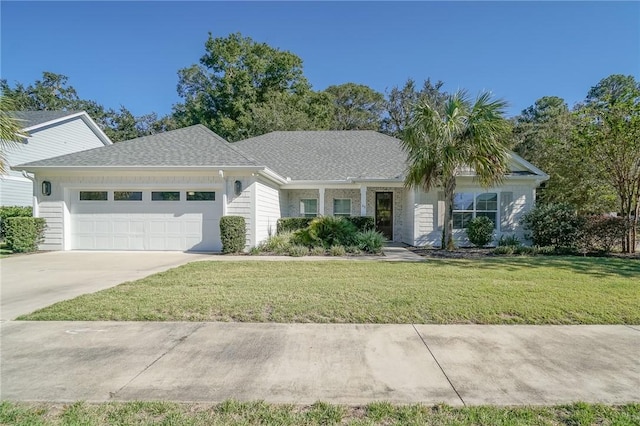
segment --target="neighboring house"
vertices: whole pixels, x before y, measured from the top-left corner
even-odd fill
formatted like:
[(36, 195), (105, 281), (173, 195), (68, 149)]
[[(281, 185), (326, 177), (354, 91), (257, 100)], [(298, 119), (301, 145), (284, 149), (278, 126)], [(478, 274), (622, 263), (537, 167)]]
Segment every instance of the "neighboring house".
[(19, 141), (17, 145), (9, 148), (5, 154), (8, 173), (0, 176), (0, 206), (32, 206), (34, 202), (33, 180), (25, 176), (19, 171), (9, 171), (10, 166), (36, 161), (48, 158), (107, 145), (111, 145), (111, 141), (85, 112), (61, 111), (23, 111), (9, 113), (17, 119), (24, 131), (29, 136)]
[[(444, 207), (442, 193), (437, 190), (427, 192), (405, 188), (403, 181), (406, 156), (397, 139), (372, 131), (309, 131), (275, 132), (230, 144), (200, 124), (182, 129), (119, 143), (114, 145), (21, 165), (14, 168), (35, 173), (38, 187), (45, 181), (51, 183), (51, 195), (37, 194), (41, 217), (64, 226), (47, 230), (42, 249), (171, 250), (220, 251), (219, 218), (225, 215), (243, 215), (247, 225), (246, 248), (257, 245), (275, 231), (279, 217), (330, 215), (339, 216), (373, 216), (378, 230), (390, 240), (418, 246), (440, 244)], [(549, 176), (514, 154), (510, 155), (511, 172), (500, 187), (484, 189), (477, 184), (470, 169), (458, 177), (454, 221), (458, 243), (465, 244), (464, 226), (474, 216), (490, 216), (497, 225), (497, 237), (503, 234), (524, 236), (517, 220), (534, 205), (536, 188)]]

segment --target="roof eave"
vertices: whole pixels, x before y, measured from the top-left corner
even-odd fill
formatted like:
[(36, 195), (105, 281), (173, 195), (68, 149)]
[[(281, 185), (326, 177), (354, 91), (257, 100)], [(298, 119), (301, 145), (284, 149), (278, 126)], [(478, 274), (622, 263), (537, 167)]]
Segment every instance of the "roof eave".
[(126, 166), (31, 166), (28, 164), (12, 166), (11, 169), (18, 171), (24, 170), (30, 172), (52, 171), (59, 172), (69, 171), (70, 172), (89, 172), (112, 171), (216, 171), (220, 170), (227, 171), (246, 170), (252, 172), (259, 172), (266, 168), (262, 166), (236, 166), (222, 165), (200, 166), (142, 166), (138, 165)]

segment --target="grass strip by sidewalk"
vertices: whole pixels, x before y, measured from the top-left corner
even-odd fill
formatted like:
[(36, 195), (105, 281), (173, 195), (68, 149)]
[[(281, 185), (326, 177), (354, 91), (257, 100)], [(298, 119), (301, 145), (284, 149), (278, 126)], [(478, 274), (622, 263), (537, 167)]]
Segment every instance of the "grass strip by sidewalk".
[(383, 402), (373, 403), (360, 407), (349, 407), (318, 402), (310, 406), (277, 405), (260, 402), (226, 401), (220, 404), (183, 404), (167, 402), (140, 402), (89, 404), (81, 402), (67, 405), (39, 403), (0, 402), (0, 424), (23, 425), (104, 425), (108, 424), (145, 425), (295, 425), (506, 425), (512, 426), (527, 425), (609, 425), (628, 426), (640, 424), (640, 404), (631, 404), (616, 406), (580, 403), (547, 407), (494, 407), (488, 406), (455, 408), (444, 405), (429, 406), (417, 405), (394, 405)]
[(423, 263), (361, 262), (338, 261), (334, 262), (195, 262), (133, 282), (59, 303), (19, 318), (23, 320), (100, 320), (294, 322), (336, 323), (537, 324), (640, 324), (640, 261), (627, 259), (565, 257), (491, 258), (475, 260), (429, 260)]

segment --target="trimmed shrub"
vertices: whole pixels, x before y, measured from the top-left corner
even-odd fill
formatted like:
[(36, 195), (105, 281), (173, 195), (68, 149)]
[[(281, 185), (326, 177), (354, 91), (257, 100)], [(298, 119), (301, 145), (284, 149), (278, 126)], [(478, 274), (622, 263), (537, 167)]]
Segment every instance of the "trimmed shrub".
[(346, 251), (343, 245), (334, 245), (329, 248), (329, 254), (332, 256), (344, 256), (346, 255)]
[(33, 213), (32, 211), (32, 207), (18, 206), (5, 206), (0, 208), (0, 238), (4, 238), (6, 233), (5, 229), (6, 227), (5, 222), (7, 218), (14, 217), (32, 217)]
[(311, 222), (308, 228), (309, 237), (313, 240), (318, 240), (325, 247), (330, 247), (336, 245), (346, 246), (354, 244), (357, 231), (354, 225), (350, 222), (341, 217), (324, 216), (316, 218)]
[(245, 217), (237, 216), (223, 216), (220, 220), (220, 229), (222, 244), (222, 252), (226, 254), (229, 253), (237, 253), (243, 251), (245, 246), (246, 234)]
[(499, 240), (497, 245), (499, 246), (497, 247), (517, 247), (522, 246), (522, 244), (518, 238), (518, 237), (514, 235), (508, 236), (502, 235)]
[(484, 216), (474, 218), (470, 221), (466, 230), (467, 236), (470, 242), (477, 247), (484, 247), (492, 241), (494, 236), (494, 225), (492, 220)]
[(584, 218), (580, 217), (572, 207), (566, 204), (548, 204), (537, 206), (523, 216), (521, 222), (525, 229), (530, 231), (530, 237), (535, 245), (540, 246), (550, 246), (554, 247), (556, 252), (571, 252), (577, 247), (581, 236), (584, 223)]
[(359, 232), (363, 232), (375, 229), (375, 221), (374, 217), (368, 216), (352, 216), (348, 217), (343, 218), (351, 223), (352, 223)]
[(276, 234), (279, 234), (283, 232), (294, 232), (308, 227), (311, 221), (316, 218), (312, 217), (285, 217), (277, 220)]
[(359, 248), (365, 252), (375, 254), (380, 253), (385, 240), (385, 237), (380, 233), (374, 230), (370, 230), (356, 234), (356, 242)]
[(43, 241), (43, 236), (46, 225), (46, 221), (42, 218), (24, 217), (10, 217), (6, 219), (5, 228), (6, 232), (5, 241), (8, 249), (15, 253), (33, 252), (37, 251), (39, 243)]
[(301, 245), (293, 245), (289, 247), (288, 254), (293, 257), (300, 257), (305, 256), (309, 254), (309, 250), (308, 247)]
[(507, 245), (498, 245), (493, 251), (494, 254), (501, 255), (513, 255), (515, 252), (515, 246)]

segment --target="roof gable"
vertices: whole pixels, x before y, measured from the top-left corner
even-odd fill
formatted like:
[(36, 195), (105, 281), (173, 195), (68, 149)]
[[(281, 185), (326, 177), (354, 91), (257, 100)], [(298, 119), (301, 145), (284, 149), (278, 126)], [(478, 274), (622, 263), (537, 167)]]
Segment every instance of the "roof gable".
[(239, 151), (222, 138), (202, 125), (195, 125), (189, 127), (134, 139), (106, 146), (38, 161), (16, 166), (25, 169), (46, 167), (75, 168), (129, 167), (206, 167), (241, 166), (254, 167), (259, 165)]

